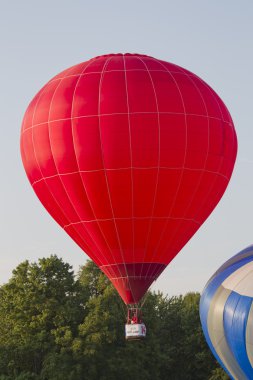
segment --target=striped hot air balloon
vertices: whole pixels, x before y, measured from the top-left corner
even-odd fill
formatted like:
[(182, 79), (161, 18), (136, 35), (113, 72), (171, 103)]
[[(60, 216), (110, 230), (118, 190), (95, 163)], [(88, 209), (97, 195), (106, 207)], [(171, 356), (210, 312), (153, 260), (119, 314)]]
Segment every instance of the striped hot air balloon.
[(253, 244), (230, 259), (221, 266), (208, 282), (201, 297), (200, 306), (200, 314), (202, 326), (207, 342), (215, 357), (227, 372), (233, 380), (248, 380), (253, 379), (253, 273)]

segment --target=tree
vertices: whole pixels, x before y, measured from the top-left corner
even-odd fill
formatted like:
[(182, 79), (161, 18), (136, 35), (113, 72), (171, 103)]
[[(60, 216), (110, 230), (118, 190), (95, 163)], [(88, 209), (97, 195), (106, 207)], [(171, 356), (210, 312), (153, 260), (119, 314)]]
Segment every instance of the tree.
[(149, 293), (143, 308), (144, 319), (148, 329), (147, 338), (142, 342), (125, 342), (123, 334), (124, 315), (122, 311), (122, 304), (115, 290), (102, 273), (95, 267), (93, 263), (89, 263), (80, 274), (79, 281), (90, 289), (90, 297), (86, 305), (88, 312), (83, 322), (79, 327), (79, 335), (75, 342), (76, 353), (84, 360), (88, 358), (89, 365), (86, 369), (89, 380), (97, 379), (102, 380), (108, 379), (112, 380), (117, 379), (126, 380), (130, 378), (144, 380), (156, 380), (169, 378), (171, 380), (198, 380), (208, 379), (212, 372), (217, 366), (205, 342), (200, 323), (198, 306), (200, 297), (199, 293), (190, 293), (185, 296), (167, 298), (161, 293)]
[(0, 373), (13, 376), (25, 371), (36, 374), (40, 374), (45, 359), (49, 353), (54, 352), (68, 351), (70, 342), (84, 316), (84, 309), (81, 305), (79, 286), (75, 279), (71, 266), (55, 256), (42, 260), (37, 263), (30, 264), (26, 261), (22, 263), (13, 271), (13, 275), (9, 282), (0, 288), (0, 357)]
[(182, 296), (168, 298), (161, 293), (148, 293), (143, 309), (143, 315), (147, 328), (147, 338), (143, 341), (127, 342), (124, 336), (124, 326), (126, 318), (126, 307), (105, 275), (89, 260), (75, 279), (71, 266), (55, 256), (40, 260), (36, 263), (23, 262), (15, 269), (9, 282), (0, 288), (0, 380), (127, 380), (131, 379), (146, 380), (219, 380), (227, 378), (212, 356), (205, 342), (200, 325), (198, 305), (200, 297), (198, 293), (192, 293)]
[(229, 380), (229, 376), (224, 372), (222, 368), (215, 368), (212, 373), (211, 378), (210, 376), (209, 380)]

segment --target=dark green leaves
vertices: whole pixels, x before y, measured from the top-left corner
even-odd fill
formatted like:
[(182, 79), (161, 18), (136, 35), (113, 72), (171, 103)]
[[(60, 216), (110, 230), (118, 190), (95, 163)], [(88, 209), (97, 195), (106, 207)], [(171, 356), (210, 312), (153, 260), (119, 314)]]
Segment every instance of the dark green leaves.
[(13, 271), (13, 275), (9, 282), (0, 288), (0, 380), (127, 380), (131, 379), (146, 380), (209, 380), (228, 379), (222, 370), (218, 367), (205, 343), (200, 324), (198, 312), (199, 294), (190, 293), (185, 296), (167, 298), (160, 294), (149, 293), (143, 308), (143, 318), (147, 327), (147, 338), (143, 341), (126, 342), (124, 336), (124, 327), (126, 315), (126, 308), (108, 280), (92, 262), (88, 261), (75, 279), (71, 266), (55, 256), (40, 260), (36, 263), (23, 262)]

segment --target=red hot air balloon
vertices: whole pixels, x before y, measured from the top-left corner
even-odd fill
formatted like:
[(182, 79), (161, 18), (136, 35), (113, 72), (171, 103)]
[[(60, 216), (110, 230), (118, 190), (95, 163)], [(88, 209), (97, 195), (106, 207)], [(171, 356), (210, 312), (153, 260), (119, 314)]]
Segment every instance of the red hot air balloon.
[(202, 80), (192, 73), (174, 64), (140, 54), (110, 54), (97, 57), (67, 69), (49, 81), (38, 93), (29, 105), (24, 117), (21, 135), (21, 149), (23, 164), (32, 187), (45, 208), (58, 223), (109, 278), (126, 304), (135, 304), (139, 302), (149, 287), (203, 223), (220, 200), (230, 180), (237, 152), (237, 141), (232, 119), (226, 107), (217, 94)]

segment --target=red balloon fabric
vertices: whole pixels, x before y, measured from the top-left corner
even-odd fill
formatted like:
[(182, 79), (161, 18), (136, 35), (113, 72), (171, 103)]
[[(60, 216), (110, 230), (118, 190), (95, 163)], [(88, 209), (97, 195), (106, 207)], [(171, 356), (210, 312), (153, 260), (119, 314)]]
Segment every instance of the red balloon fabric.
[(140, 54), (110, 54), (97, 57), (67, 69), (49, 81), (32, 100), (24, 116), (21, 135), (21, 151), (23, 163), (30, 182), (36, 194), (49, 213), (109, 278), (126, 304), (138, 303), (152, 283), (205, 221), (223, 195), (231, 176), (237, 152), (237, 141), (232, 119), (226, 107), (217, 94), (202, 80), (192, 73), (174, 64)]

